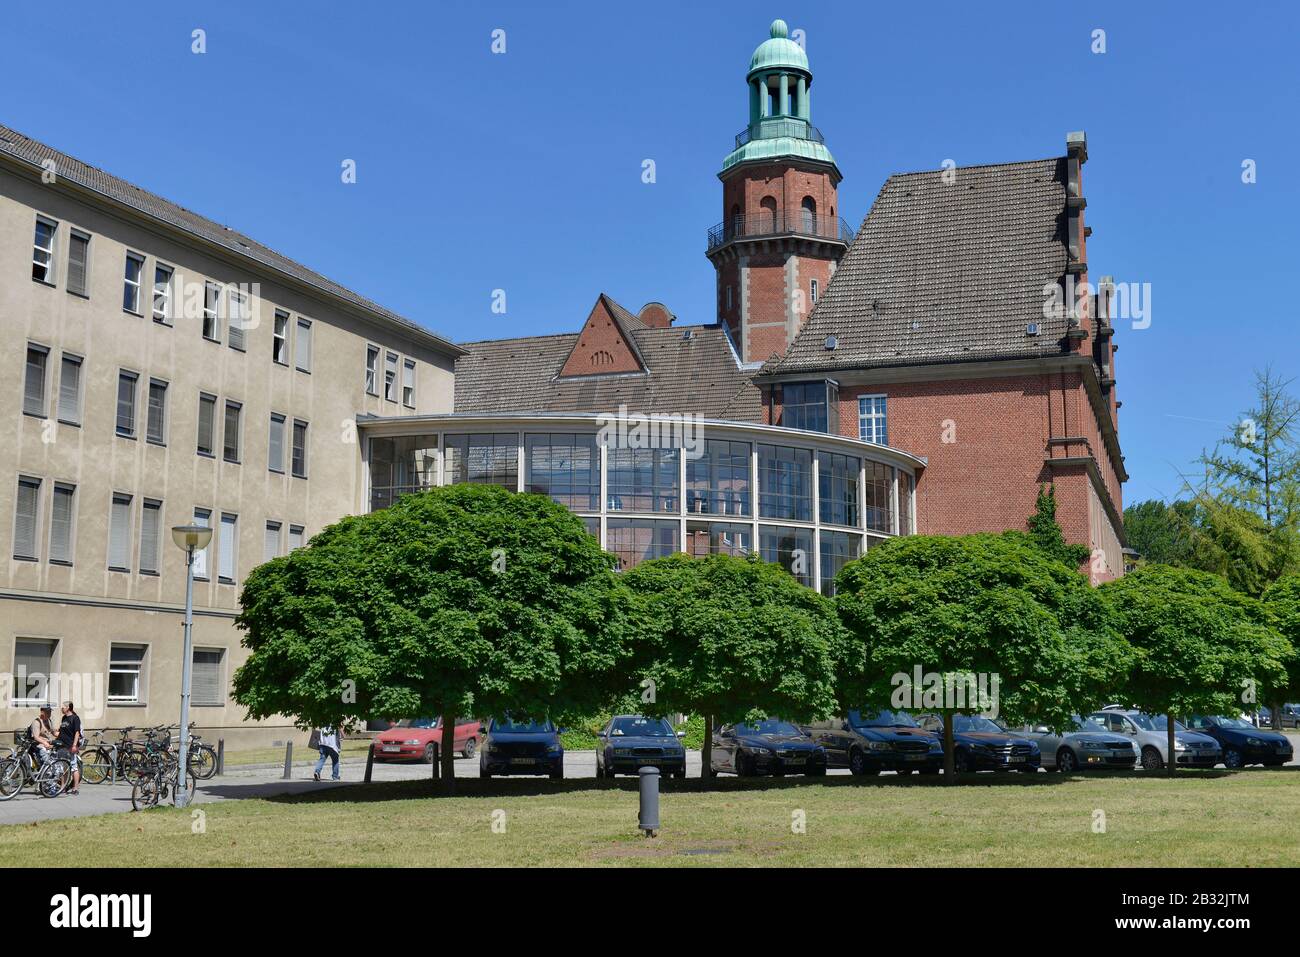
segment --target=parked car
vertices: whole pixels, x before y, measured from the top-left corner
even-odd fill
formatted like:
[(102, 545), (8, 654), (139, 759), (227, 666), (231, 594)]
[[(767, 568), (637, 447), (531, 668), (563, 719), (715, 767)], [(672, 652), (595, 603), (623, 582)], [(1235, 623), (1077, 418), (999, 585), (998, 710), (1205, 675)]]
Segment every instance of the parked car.
[(757, 721), (722, 726), (713, 736), (712, 745), (711, 768), (714, 772), (731, 772), (743, 777), (765, 773), (780, 776), (787, 774), (825, 775), (827, 766), (827, 752), (807, 734), (792, 723), (776, 719)]
[[(953, 717), (954, 767), (957, 772), (990, 770), (995, 771), (1016, 770), (1035, 773), (1041, 765), (1041, 755), (1038, 743), (1021, 734), (1005, 731), (989, 718), (977, 715), (957, 715)], [(935, 714), (924, 714), (918, 717), (918, 724), (924, 730), (934, 733), (942, 741), (944, 727), (942, 716)]]
[[(1139, 753), (1139, 760), (1144, 770), (1157, 770), (1164, 767), (1168, 759), (1167, 717), (1163, 715), (1152, 716), (1139, 711), (1107, 707), (1103, 711), (1090, 714), (1088, 719), (1102, 729), (1125, 735), (1134, 741)], [(1208, 768), (1213, 767), (1222, 760), (1222, 752), (1216, 740), (1202, 733), (1190, 730), (1175, 720), (1175, 744), (1176, 764)]]
[(1131, 769), (1136, 765), (1138, 753), (1131, 739), (1108, 731), (1076, 715), (1064, 733), (1053, 732), (1044, 725), (1027, 725), (1020, 732), (1039, 744), (1042, 767), (1068, 773), (1087, 768), (1108, 768)]
[(480, 752), (480, 776), (487, 779), (495, 775), (548, 775), (553, 779), (561, 779), (563, 775), (564, 750), (560, 740), (560, 731), (550, 719), (514, 718), (507, 715), (492, 718), (488, 725), (484, 746)]
[[(379, 761), (400, 760), (421, 760), (429, 764), (436, 759), (442, 740), (442, 723), (440, 718), (404, 719), (393, 724), (374, 738), (374, 758)], [(482, 735), (482, 722), (473, 718), (458, 718), (454, 734), (455, 750), (470, 759), (476, 755), (479, 740)]]
[[(1300, 727), (1300, 704), (1288, 703), (1278, 706), (1279, 720), (1279, 726), (1283, 728), (1289, 727), (1294, 728)], [(1271, 727), (1273, 722), (1272, 709), (1266, 707), (1259, 710), (1259, 721), (1261, 727)]]
[(686, 777), (686, 750), (679, 740), (685, 732), (676, 732), (666, 719), (632, 715), (619, 715), (612, 718), (598, 734), (600, 744), (596, 752), (596, 778), (612, 778), (619, 774), (636, 774), (641, 767), (652, 766), (660, 768), (663, 773), (682, 778)]
[(855, 775), (873, 775), (885, 770), (894, 770), (904, 775), (916, 771), (923, 773), (937, 773), (943, 764), (942, 744), (934, 735), (921, 729), (909, 714), (899, 711), (861, 712), (853, 709), (846, 717), (811, 723), (803, 729), (825, 750), (829, 767), (847, 767)]
[(1193, 715), (1188, 723), (1190, 727), (1207, 735), (1217, 741), (1223, 751), (1223, 762), (1226, 768), (1234, 769), (1253, 764), (1262, 764), (1266, 766), (1280, 766), (1288, 763), (1293, 757), (1293, 746), (1285, 734), (1256, 727), (1243, 718), (1219, 715), (1213, 716)]

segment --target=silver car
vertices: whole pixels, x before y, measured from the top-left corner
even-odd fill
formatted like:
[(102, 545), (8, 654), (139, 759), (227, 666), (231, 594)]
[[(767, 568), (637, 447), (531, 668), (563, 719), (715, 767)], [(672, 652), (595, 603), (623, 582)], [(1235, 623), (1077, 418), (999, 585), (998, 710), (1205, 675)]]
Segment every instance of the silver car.
[(1130, 738), (1106, 731), (1076, 715), (1072, 719), (1071, 727), (1063, 733), (1056, 733), (1041, 725), (1026, 725), (1021, 733), (1039, 743), (1042, 768), (1067, 773), (1089, 768), (1109, 768), (1132, 769), (1137, 762), (1137, 752)]
[[(1102, 729), (1124, 735), (1134, 741), (1139, 753), (1141, 766), (1146, 770), (1157, 770), (1163, 768), (1169, 759), (1168, 752), (1167, 718), (1163, 715), (1149, 715), (1140, 711), (1115, 708), (1107, 708), (1089, 716), (1089, 720)], [(1176, 764), (1198, 767), (1211, 768), (1223, 760), (1220, 746), (1214, 739), (1203, 733), (1189, 730), (1179, 722), (1175, 721), (1175, 742)]]

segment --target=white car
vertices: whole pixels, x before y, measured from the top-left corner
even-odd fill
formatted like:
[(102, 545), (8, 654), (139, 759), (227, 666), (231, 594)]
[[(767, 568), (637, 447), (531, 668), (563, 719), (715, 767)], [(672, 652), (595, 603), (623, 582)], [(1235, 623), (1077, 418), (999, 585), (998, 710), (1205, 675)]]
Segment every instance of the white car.
[[(1139, 752), (1139, 760), (1143, 768), (1148, 771), (1162, 769), (1169, 759), (1168, 748), (1167, 719), (1164, 715), (1149, 715), (1140, 711), (1114, 708), (1107, 708), (1089, 715), (1089, 720), (1101, 729), (1125, 735), (1133, 740)], [(1223, 760), (1221, 748), (1213, 738), (1200, 732), (1189, 730), (1175, 720), (1175, 748), (1177, 765), (1210, 768)]]
[(1109, 732), (1078, 716), (1074, 716), (1069, 730), (1058, 734), (1041, 725), (1025, 727), (1020, 733), (1039, 744), (1043, 769), (1069, 773), (1088, 768), (1108, 768), (1131, 769), (1136, 765), (1137, 752), (1132, 741), (1128, 737)]

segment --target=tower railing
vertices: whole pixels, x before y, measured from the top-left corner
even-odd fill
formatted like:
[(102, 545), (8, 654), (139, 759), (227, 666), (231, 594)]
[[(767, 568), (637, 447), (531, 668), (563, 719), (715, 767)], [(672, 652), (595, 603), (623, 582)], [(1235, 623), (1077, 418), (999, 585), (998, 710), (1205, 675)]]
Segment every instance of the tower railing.
[(734, 240), (753, 239), (782, 236), (802, 236), (850, 244), (854, 237), (854, 232), (842, 218), (830, 216), (818, 216), (801, 209), (786, 214), (773, 213), (748, 216), (735, 216), (716, 225), (708, 230), (708, 250), (712, 249)]
[(784, 137), (814, 141), (820, 144), (826, 143), (824, 137), (819, 129), (806, 120), (795, 117), (783, 116), (761, 118), (737, 134), (735, 138), (735, 148), (739, 148), (755, 139), (766, 139)]

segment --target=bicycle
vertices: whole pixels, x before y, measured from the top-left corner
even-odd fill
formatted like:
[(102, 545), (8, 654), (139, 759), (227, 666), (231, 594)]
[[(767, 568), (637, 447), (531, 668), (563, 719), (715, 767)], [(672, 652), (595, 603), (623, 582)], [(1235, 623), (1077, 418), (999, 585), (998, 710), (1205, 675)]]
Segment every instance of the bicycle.
[(80, 750), (83, 783), (98, 784), (108, 779), (116, 764), (115, 747), (104, 743), (103, 738), (105, 730), (91, 732), (91, 741)]
[(72, 767), (69, 761), (52, 753), (41, 762), (29, 751), (31, 740), (24, 735), (21, 739), (16, 735), (17, 749), (11, 750), (10, 756), (0, 760), (0, 802), (14, 798), (30, 784), (40, 796), (50, 798), (57, 797), (71, 784)]
[[(169, 794), (174, 805), (178, 796), (179, 761), (164, 752), (150, 757), (147, 772), (139, 776), (133, 785), (131, 798), (133, 810), (138, 811), (157, 806), (161, 800), (168, 798)], [(187, 804), (193, 800), (197, 782), (192, 769), (186, 772)]]
[(213, 777), (216, 771), (216, 750), (210, 745), (203, 743), (199, 735), (192, 733), (196, 723), (191, 722), (188, 749), (188, 762), (191, 770), (199, 780), (207, 780)]

